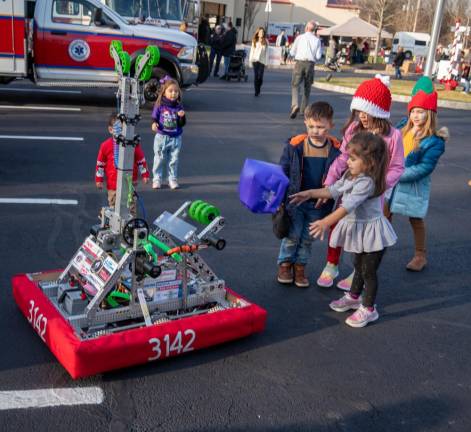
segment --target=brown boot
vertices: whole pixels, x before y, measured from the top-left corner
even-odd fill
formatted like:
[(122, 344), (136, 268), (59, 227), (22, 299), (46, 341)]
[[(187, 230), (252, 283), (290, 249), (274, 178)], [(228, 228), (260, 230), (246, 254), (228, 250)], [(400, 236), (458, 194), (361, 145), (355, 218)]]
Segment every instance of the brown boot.
[(423, 270), (427, 263), (425, 252), (417, 251), (416, 251), (414, 256), (411, 261), (407, 264), (406, 269), (410, 271), (419, 272)]
[(295, 280), (295, 286), (305, 288), (309, 286), (309, 281), (305, 276), (304, 272), (305, 266), (300, 264), (295, 264), (294, 266)]
[(279, 265), (277, 277), (278, 282), (284, 284), (292, 284), (293, 282), (293, 267), (292, 263), (288, 262), (284, 262)]

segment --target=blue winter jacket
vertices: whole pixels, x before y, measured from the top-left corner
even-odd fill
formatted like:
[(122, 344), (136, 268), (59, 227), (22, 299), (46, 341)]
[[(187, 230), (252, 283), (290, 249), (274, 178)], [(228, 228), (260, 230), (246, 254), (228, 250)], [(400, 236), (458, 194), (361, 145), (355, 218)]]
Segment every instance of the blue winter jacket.
[[(300, 191), (302, 183), (303, 161), (304, 141), (307, 137), (306, 133), (291, 138), (287, 141), (280, 160), (280, 164), (284, 172), (289, 179), (285, 200), (285, 205), (289, 215), (291, 216), (293, 205), (289, 205), (287, 201), (287, 197)], [(335, 138), (330, 136), (327, 138), (331, 141), (331, 146), (324, 169), (323, 180), (325, 178), (332, 163), (340, 155), (340, 142)], [(322, 208), (324, 214), (328, 214), (332, 210), (333, 200), (329, 200)]]
[[(445, 152), (445, 143), (444, 139), (436, 135), (421, 139), (419, 148), (409, 153), (405, 159), (405, 169), (397, 184), (394, 188), (392, 194), (389, 204), (391, 212), (396, 213), (415, 218), (424, 218), (427, 213), (429, 202), (431, 183), (431, 174), (435, 168), (440, 156)], [(407, 119), (403, 119), (396, 127), (400, 129), (405, 126)]]

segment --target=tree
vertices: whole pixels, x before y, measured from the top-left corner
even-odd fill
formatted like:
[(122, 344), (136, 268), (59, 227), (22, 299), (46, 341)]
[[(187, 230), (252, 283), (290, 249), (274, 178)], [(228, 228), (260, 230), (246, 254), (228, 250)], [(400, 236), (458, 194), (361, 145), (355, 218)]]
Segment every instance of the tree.
[(370, 20), (371, 23), (378, 27), (378, 31), (374, 53), (375, 62), (381, 45), (381, 34), (384, 28), (392, 24), (395, 17), (399, 9), (402, 8), (402, 4), (395, 0), (359, 0), (360, 14)]
[(244, 30), (246, 27), (247, 31), (247, 34), (249, 34), (255, 20), (255, 18), (258, 13), (261, 6), (260, 2), (256, 0), (245, 0), (244, 21)]

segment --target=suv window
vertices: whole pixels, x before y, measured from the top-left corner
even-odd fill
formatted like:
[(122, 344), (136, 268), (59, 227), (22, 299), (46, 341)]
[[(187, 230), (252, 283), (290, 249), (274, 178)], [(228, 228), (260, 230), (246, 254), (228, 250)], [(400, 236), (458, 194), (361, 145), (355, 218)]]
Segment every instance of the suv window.
[[(58, 23), (63, 23), (86, 26), (96, 25), (91, 21), (95, 15), (97, 8), (85, 0), (54, 0), (52, 11), (52, 21)], [(102, 25), (113, 27), (115, 23), (107, 16), (103, 12), (102, 17)]]

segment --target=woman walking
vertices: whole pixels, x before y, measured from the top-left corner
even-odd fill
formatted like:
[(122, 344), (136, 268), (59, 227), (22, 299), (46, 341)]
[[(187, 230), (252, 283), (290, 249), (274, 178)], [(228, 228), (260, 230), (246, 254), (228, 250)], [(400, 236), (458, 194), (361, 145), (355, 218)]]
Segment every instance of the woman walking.
[(250, 64), (253, 66), (254, 72), (254, 85), (255, 95), (257, 98), (260, 94), (260, 92), (263, 82), (264, 69), (268, 62), (268, 42), (266, 38), (265, 28), (259, 27), (256, 31), (252, 39), (252, 44), (249, 59)]

